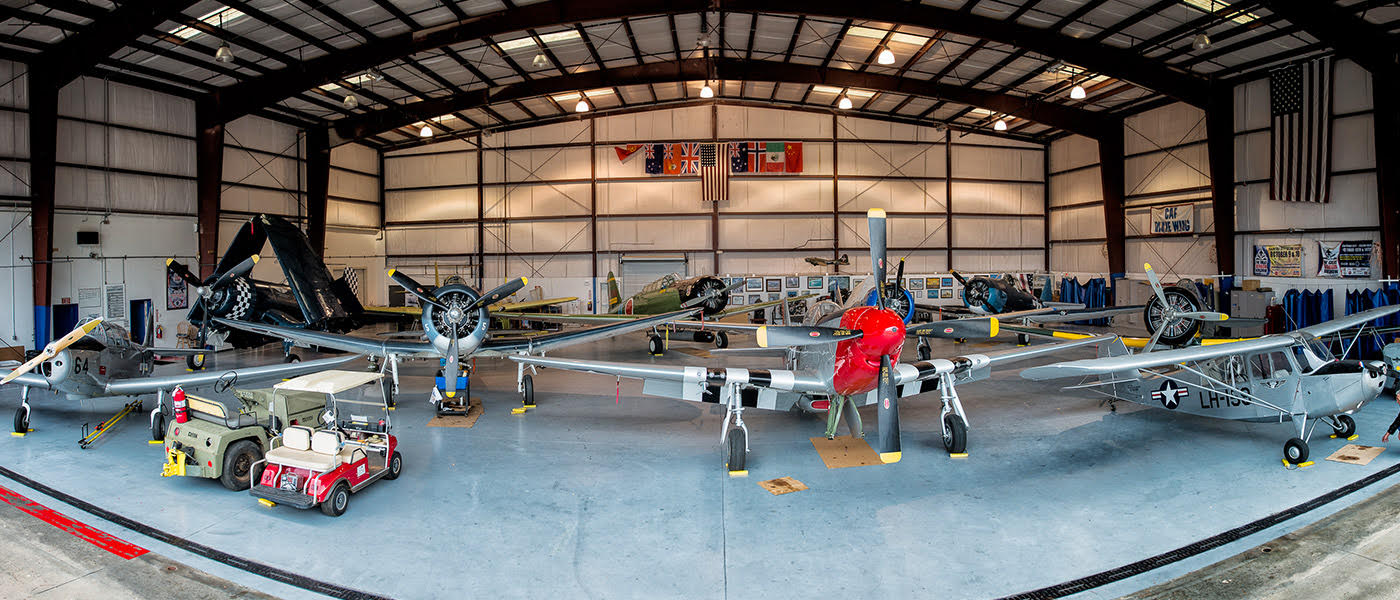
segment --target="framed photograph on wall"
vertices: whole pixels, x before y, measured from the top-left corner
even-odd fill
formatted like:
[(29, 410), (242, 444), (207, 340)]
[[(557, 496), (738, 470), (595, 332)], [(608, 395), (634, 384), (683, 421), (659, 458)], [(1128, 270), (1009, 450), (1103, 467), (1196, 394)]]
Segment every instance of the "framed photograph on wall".
[(908, 282), (907, 289), (914, 291), (920, 291), (924, 289), (924, 279), (919, 277), (909, 278)]
[(766, 281), (766, 286), (765, 290), (768, 292), (780, 292), (782, 289), (783, 280), (780, 278), (768, 278)]
[(763, 282), (762, 278), (752, 277), (747, 278), (746, 289), (748, 291), (761, 291), (763, 288)]
[(729, 305), (734, 306), (740, 306), (744, 305), (744, 295), (740, 294), (733, 294), (730, 298)]
[(759, 304), (763, 302), (761, 295), (755, 294), (750, 294), (748, 297), (748, 304)]
[(779, 293), (767, 293), (767, 301), (771, 302), (780, 300), (781, 294)]
[(942, 283), (941, 288), (949, 288), (953, 287), (954, 283), (954, 278), (949, 277), (942, 278)]
[(940, 287), (941, 278), (933, 277), (927, 277), (926, 280), (926, 285), (928, 289), (936, 289)]
[(940, 291), (940, 297), (942, 298), (949, 299), (953, 298), (953, 289), (945, 288)]
[(927, 299), (935, 299), (939, 297), (939, 291), (934, 289), (929, 289), (931, 290), (927, 290)]
[(851, 280), (850, 276), (833, 276), (828, 278), (827, 290), (832, 291), (839, 288), (843, 288), (849, 290), (851, 289)]
[(823, 276), (809, 276), (807, 279), (807, 289), (812, 290), (819, 290), (823, 289)]
[(795, 297), (799, 294), (797, 290), (789, 290), (786, 292), (786, 296), (790, 298)]
[(801, 278), (796, 276), (790, 276), (785, 278), (785, 287), (791, 289), (797, 289), (801, 287)]

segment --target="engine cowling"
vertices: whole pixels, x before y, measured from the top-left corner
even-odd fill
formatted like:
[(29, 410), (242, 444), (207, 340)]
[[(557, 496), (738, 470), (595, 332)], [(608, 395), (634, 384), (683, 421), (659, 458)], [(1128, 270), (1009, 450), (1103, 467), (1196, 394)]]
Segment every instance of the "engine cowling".
[(472, 311), (465, 310), (480, 297), (479, 292), (461, 282), (438, 287), (433, 293), (437, 300), (447, 307), (446, 311), (431, 305), (424, 304), (421, 321), (426, 337), (439, 352), (447, 353), (451, 341), (450, 336), (454, 328), (459, 341), (459, 353), (466, 356), (485, 340), (489, 323), (489, 312), (487, 306), (482, 306)]
[(714, 293), (714, 297), (708, 299), (700, 304), (706, 317), (720, 313), (727, 307), (728, 294), (717, 293), (727, 287), (723, 281), (714, 277), (701, 277), (680, 295), (683, 303)]

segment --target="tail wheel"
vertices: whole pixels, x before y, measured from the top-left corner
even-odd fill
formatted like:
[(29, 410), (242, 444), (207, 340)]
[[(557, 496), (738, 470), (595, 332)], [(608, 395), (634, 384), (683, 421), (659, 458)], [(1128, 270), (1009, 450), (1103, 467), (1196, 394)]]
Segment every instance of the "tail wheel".
[(730, 430), (727, 436), (728, 452), (726, 462), (726, 467), (728, 471), (733, 472), (746, 470), (746, 435), (743, 429), (736, 428)]
[(966, 424), (963, 419), (959, 416), (955, 414), (950, 414), (944, 417), (944, 429), (943, 440), (945, 448), (950, 454), (960, 454), (966, 452), (967, 432)]
[(920, 343), (917, 348), (919, 359), (925, 361), (932, 359), (931, 347), (928, 344)]
[[(1144, 322), (1149, 332), (1155, 332), (1160, 328), (1164, 329), (1158, 342), (1170, 346), (1183, 346), (1198, 334), (1202, 325), (1200, 321), (1193, 319), (1177, 318), (1164, 321), (1167, 307), (1154, 295), (1144, 308)], [(1162, 291), (1172, 311), (1180, 312), (1204, 311), (1203, 304), (1193, 291), (1177, 286), (1166, 286)]]
[(659, 336), (651, 335), (648, 340), (648, 350), (651, 355), (656, 356), (663, 356), (664, 350), (662, 339)]
[(1335, 417), (1334, 435), (1339, 438), (1350, 438), (1356, 431), (1356, 424), (1353, 418), (1349, 415), (1342, 414)]
[(525, 405), (535, 405), (534, 397), (533, 382), (531, 375), (525, 375), (522, 380), (522, 403)]
[(1309, 448), (1307, 443), (1303, 440), (1299, 438), (1291, 438), (1285, 444), (1283, 457), (1285, 461), (1291, 464), (1299, 464), (1306, 461), (1309, 455)]
[(22, 406), (16, 410), (14, 421), (14, 431), (21, 434), (29, 432), (29, 423), (28, 414), (25, 408)]
[(285, 358), (285, 362), (290, 364), (302, 362), (300, 356), (296, 354), (288, 354)]
[(715, 338), (714, 343), (716, 348), (723, 349), (728, 347), (729, 341), (726, 332), (718, 331), (715, 334)]

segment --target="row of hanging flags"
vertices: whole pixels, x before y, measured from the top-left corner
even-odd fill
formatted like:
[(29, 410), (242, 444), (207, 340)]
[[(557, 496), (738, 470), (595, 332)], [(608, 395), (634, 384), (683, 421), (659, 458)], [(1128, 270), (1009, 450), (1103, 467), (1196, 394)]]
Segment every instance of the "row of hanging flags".
[(614, 148), (620, 162), (625, 162), (639, 154), (643, 156), (645, 173), (649, 175), (670, 176), (700, 176), (702, 183), (702, 199), (708, 203), (728, 200), (728, 181), (731, 174), (790, 174), (803, 172), (803, 146), (801, 142), (687, 142), (680, 143), (630, 144)]

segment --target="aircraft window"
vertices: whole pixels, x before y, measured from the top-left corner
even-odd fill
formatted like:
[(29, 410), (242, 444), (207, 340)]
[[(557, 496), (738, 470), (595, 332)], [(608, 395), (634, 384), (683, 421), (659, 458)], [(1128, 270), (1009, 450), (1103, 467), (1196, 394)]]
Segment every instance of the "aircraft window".
[(1264, 354), (1256, 354), (1249, 357), (1250, 375), (1252, 379), (1267, 379), (1269, 375), (1272, 371), (1268, 355)]
[(1251, 377), (1258, 380), (1279, 378), (1288, 376), (1292, 371), (1292, 367), (1283, 352), (1276, 351), (1265, 354), (1257, 354), (1250, 357), (1250, 373)]

